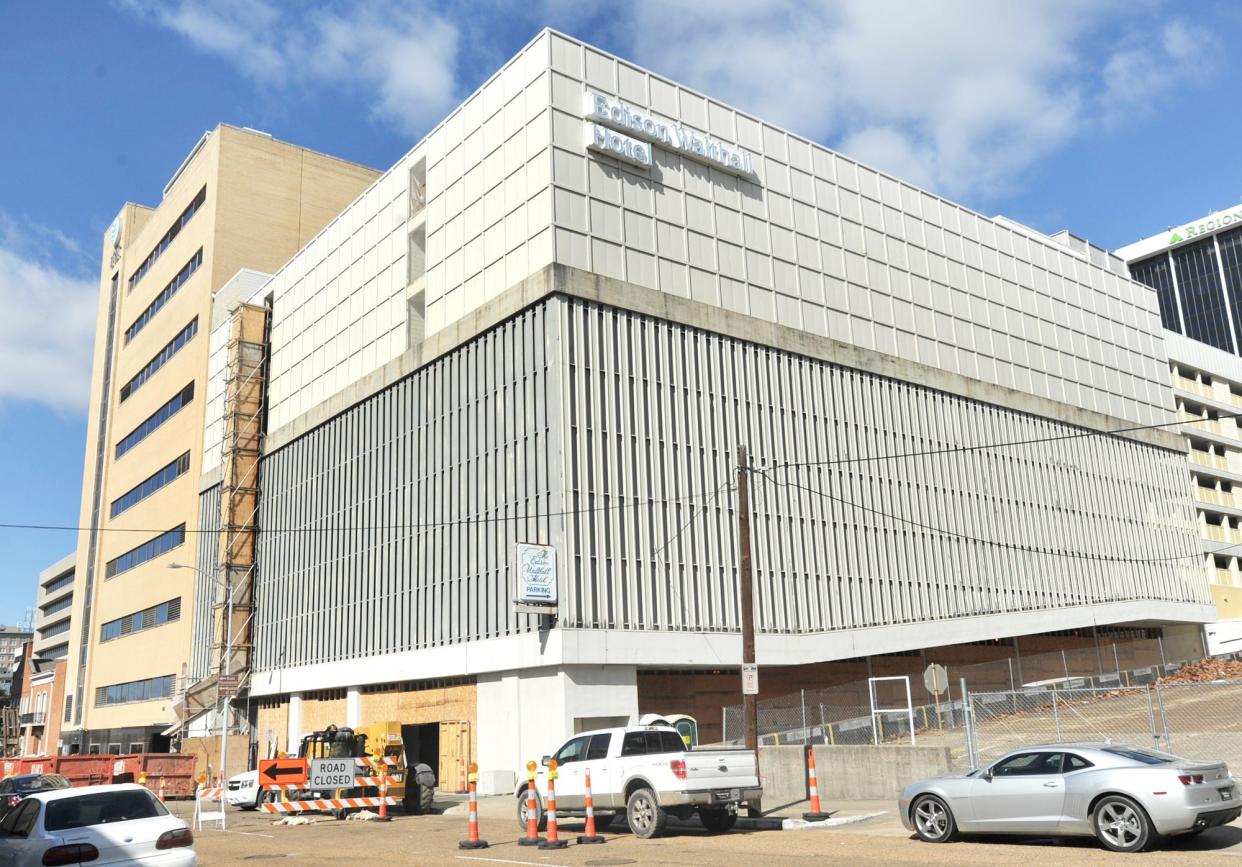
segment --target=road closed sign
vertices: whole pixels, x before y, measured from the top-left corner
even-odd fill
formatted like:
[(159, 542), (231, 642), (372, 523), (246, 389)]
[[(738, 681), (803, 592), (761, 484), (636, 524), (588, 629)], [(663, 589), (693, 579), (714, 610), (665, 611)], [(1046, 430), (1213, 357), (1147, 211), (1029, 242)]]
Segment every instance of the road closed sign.
[(309, 764), (308, 787), (313, 790), (326, 790), (354, 787), (355, 773), (355, 764), (352, 758), (340, 759), (311, 759)]

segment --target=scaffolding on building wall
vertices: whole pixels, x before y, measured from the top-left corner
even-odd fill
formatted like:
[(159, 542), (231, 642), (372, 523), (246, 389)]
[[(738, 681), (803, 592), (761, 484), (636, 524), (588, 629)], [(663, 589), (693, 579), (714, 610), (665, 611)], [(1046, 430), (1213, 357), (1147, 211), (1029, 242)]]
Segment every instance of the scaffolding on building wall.
[(256, 538), (259, 501), (259, 467), (264, 427), (267, 308), (261, 306), (240, 303), (231, 314), (224, 396), (224, 433), (222, 439), (221, 517), (216, 610), (216, 657), (219, 661), (218, 674), (236, 675), (243, 683), (251, 668), (253, 647), (252, 635)]
[[(186, 690), (185, 702), (180, 709), (183, 723), (209, 709), (220, 711), (225, 693), (244, 691), (252, 665), (253, 649), (254, 581), (259, 498), (259, 467), (266, 421), (265, 407), (268, 310), (263, 306), (242, 303), (231, 311), (223, 399), (224, 429), (221, 444), (220, 524), (216, 579), (213, 594), (213, 673)], [(222, 675), (228, 685), (221, 691)]]

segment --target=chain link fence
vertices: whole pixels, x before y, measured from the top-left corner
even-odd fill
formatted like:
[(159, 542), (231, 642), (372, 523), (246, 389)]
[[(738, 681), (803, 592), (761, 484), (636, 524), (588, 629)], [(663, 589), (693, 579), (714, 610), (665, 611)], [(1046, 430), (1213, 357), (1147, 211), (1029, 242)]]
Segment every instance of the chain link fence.
[[(922, 674), (926, 664), (937, 661), (932, 654), (884, 658), (885, 669), (872, 671), (875, 676), (907, 675), (909, 679), (916, 742), (951, 746), (963, 760), (967, 754), (962, 735), (965, 719), (962, 700), (963, 679), (968, 693), (1045, 693), (1052, 684), (1061, 689), (1107, 690), (1146, 685), (1198, 658), (1171, 660), (1160, 638), (1103, 643), (1094, 646), (1011, 657), (973, 664), (948, 666), (949, 689), (939, 697), (925, 690)], [(815, 689), (806, 689), (758, 702), (758, 732), (762, 744), (863, 744), (912, 742), (904, 682), (876, 682), (876, 707), (903, 709), (873, 713), (867, 679)], [(746, 725), (741, 704), (723, 708), (723, 743), (743, 743)]]
[(1205, 683), (1154, 684), (1145, 686), (1056, 688), (971, 694), (969, 698), (973, 725), (965, 728), (965, 763), (984, 766), (1008, 751), (1036, 744), (1110, 740), (1161, 749), (1187, 758), (1224, 761), (1234, 768), (1242, 768), (1242, 682), (1221, 681)]

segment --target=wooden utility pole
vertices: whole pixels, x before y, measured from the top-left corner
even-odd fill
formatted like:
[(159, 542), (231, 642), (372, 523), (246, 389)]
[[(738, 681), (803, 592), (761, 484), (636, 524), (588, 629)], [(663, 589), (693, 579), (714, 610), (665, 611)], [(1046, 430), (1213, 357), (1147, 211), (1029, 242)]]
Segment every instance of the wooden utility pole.
[[(753, 572), (751, 546), (749, 492), (748, 488), (750, 467), (747, 446), (738, 446), (738, 525), (740, 560), (739, 570), (743, 648), (743, 664), (754, 664), (756, 660), (753, 605)], [(757, 695), (743, 693), (743, 708), (745, 720), (745, 745), (748, 750), (758, 749)]]

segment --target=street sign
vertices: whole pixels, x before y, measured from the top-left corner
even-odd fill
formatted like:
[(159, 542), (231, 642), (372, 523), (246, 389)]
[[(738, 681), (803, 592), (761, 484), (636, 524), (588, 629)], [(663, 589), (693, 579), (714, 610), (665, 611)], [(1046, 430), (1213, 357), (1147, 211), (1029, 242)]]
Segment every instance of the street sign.
[(947, 671), (943, 665), (932, 663), (925, 669), (923, 680), (926, 688), (929, 693), (938, 696), (944, 693), (948, 688), (948, 678)]
[(759, 692), (759, 677), (758, 666), (755, 664), (742, 664), (742, 691), (744, 695), (757, 695)]
[(353, 787), (355, 778), (355, 764), (352, 758), (340, 759), (312, 759), (309, 763), (309, 779), (308, 788), (318, 791)]
[(302, 758), (282, 758), (278, 759), (261, 759), (258, 763), (258, 783), (260, 787), (278, 784), (289, 784), (302, 785), (306, 783), (308, 769), (307, 760)]
[(237, 696), (240, 686), (240, 675), (236, 674), (224, 674), (218, 676), (217, 685), (219, 695), (223, 698), (231, 698)]

